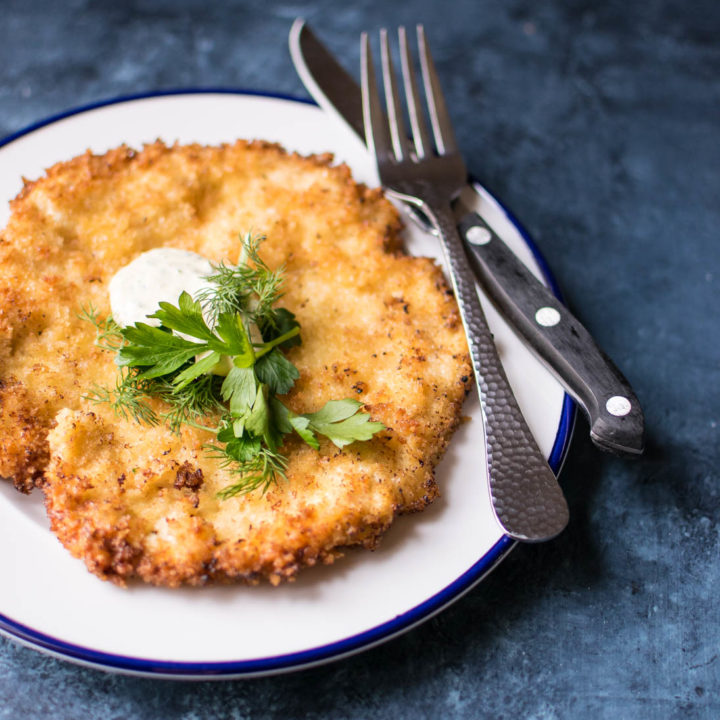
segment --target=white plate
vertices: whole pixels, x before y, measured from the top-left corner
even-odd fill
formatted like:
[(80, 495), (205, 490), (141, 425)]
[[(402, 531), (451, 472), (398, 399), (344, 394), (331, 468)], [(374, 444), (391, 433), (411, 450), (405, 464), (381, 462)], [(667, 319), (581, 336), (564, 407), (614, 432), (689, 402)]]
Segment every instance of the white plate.
[[(66, 659), (119, 672), (169, 677), (235, 677), (276, 673), (323, 662), (375, 645), (430, 617), (477, 583), (513, 546), (493, 517), (485, 476), (478, 401), (471, 395), (464, 410), (473, 419), (459, 430), (437, 472), (443, 497), (422, 514), (400, 517), (375, 552), (353, 551), (332, 566), (303, 570), (297, 582), (276, 587), (218, 587), (171, 590), (136, 584), (125, 590), (99, 580), (66, 552), (48, 528), (39, 491), (27, 498), (0, 481), (0, 631), (10, 638)], [(155, 140), (209, 143), (232, 142), (236, 137), (270, 139), (302, 153), (330, 151), (350, 165), (357, 180), (377, 184), (373, 166), (361, 142), (350, 131), (315, 106), (288, 98), (237, 92), (183, 92), (121, 100), (78, 110), (39, 124), (5, 140), (0, 149), (0, 228), (8, 219), (7, 203), (21, 189), (21, 177), (35, 178), (54, 163), (90, 150), (101, 153), (122, 143), (135, 147)], [(509, 377), (532, 431), (555, 470), (559, 470), (570, 435), (574, 408), (560, 386), (484, 302)], [(477, 187), (476, 204), (496, 230), (538, 276), (550, 281), (530, 240), (490, 194)], [(410, 252), (439, 256), (438, 242), (416, 230), (408, 230)]]

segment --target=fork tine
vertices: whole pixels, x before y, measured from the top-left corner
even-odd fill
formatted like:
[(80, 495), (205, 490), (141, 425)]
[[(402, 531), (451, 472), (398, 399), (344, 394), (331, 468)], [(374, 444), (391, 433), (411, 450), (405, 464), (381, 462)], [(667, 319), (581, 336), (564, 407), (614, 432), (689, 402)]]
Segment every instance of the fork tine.
[(405, 28), (401, 26), (398, 31), (401, 59), (401, 65), (406, 97), (417, 157), (423, 158), (431, 154), (432, 150), (428, 131), (421, 112), (415, 75), (407, 41)]
[(379, 162), (392, 157), (392, 145), (388, 127), (384, 117), (377, 85), (376, 77), (370, 49), (368, 33), (362, 32), (361, 37), (361, 83), (363, 114), (366, 138), (366, 143), (370, 151), (374, 153)]
[(435, 67), (425, 37), (423, 25), (417, 25), (418, 48), (423, 79), (429, 114), (436, 146), (439, 154), (441, 155), (458, 151), (453, 129)]
[(406, 127), (403, 118), (403, 112), (398, 91), (396, 77), (389, 46), (387, 30), (381, 29), (380, 34), (382, 69), (389, 126), (396, 158), (400, 160), (409, 157), (408, 139)]

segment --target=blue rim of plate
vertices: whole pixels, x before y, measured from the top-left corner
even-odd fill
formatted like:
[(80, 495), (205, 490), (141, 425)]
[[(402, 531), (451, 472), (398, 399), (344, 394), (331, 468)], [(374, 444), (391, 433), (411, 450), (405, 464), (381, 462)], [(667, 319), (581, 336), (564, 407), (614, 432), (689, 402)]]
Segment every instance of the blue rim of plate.
[[(104, 670), (139, 675), (184, 679), (248, 677), (288, 672), (339, 659), (384, 642), (423, 622), (465, 594), (495, 568), (517, 543), (505, 535), (479, 560), (443, 590), (390, 621), (337, 642), (303, 651), (253, 660), (193, 663), (151, 660), (107, 653), (72, 644), (37, 631), (0, 614), (0, 634), (59, 658)], [(312, 100), (272, 92), (226, 88), (176, 89), (127, 95), (79, 106), (34, 123), (0, 140), (0, 148), (41, 128), (72, 116), (110, 105), (164, 96), (218, 94), (256, 96), (316, 105)], [(576, 413), (576, 403), (565, 393), (556, 438), (548, 461), (555, 474), (559, 474), (570, 444)], [(546, 261), (529, 233), (503, 203), (485, 188), (501, 208), (529, 248), (552, 292), (562, 301), (561, 293)], [(480, 184), (471, 176), (472, 184)]]

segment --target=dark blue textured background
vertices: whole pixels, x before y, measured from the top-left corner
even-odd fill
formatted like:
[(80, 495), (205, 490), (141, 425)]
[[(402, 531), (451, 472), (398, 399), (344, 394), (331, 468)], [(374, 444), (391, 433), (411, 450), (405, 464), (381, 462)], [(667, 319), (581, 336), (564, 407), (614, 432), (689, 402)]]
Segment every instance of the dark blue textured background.
[(424, 21), (469, 168), (513, 209), (538, 241), (571, 306), (633, 383), (646, 409), (649, 448), (643, 460), (628, 463), (595, 451), (580, 420), (562, 477), (573, 515), (568, 530), (553, 543), (518, 548), (488, 579), (444, 613), (400, 638), (351, 659), (284, 677), (224, 683), (176, 683), (115, 676), (70, 665), (0, 639), (0, 718), (426, 718), (720, 718), (720, 543), (718, 538), (720, 375), (717, 290), (720, 279), (720, 131), (720, 7), (715, 1), (478, 1), (390, 3), (378, 0), (269, 3), (196, 1), (114, 2), (3, 0), (0, 21), (0, 137), (71, 107), (125, 94), (181, 87), (241, 87), (306, 96), (285, 49), (291, 20), (303, 15), (350, 69), (357, 67), (359, 31)]

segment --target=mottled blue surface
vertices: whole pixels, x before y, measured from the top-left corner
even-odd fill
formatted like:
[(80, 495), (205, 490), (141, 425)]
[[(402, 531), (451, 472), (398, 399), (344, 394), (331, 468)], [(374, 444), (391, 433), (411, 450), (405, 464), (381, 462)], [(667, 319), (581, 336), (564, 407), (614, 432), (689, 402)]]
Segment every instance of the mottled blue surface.
[(719, 503), (720, 337), (716, 302), (720, 273), (720, 131), (720, 7), (714, 1), (511, 1), (305, 2), (44, 2), (4, 0), (0, 22), (0, 137), (70, 107), (124, 94), (179, 87), (243, 87), (305, 96), (285, 48), (293, 18), (304, 15), (333, 50), (357, 67), (359, 31), (424, 21), (470, 169), (514, 210), (539, 242), (571, 306), (630, 379), (645, 405), (649, 447), (643, 460), (627, 463), (594, 450), (581, 420), (562, 476), (573, 514), (568, 530), (552, 544), (521, 547), (486, 581), (441, 615), (394, 641), (350, 659), (284, 677), (225, 683), (177, 683), (115, 676), (70, 665), (0, 639), (0, 718), (405, 718), (720, 718), (720, 580)]

